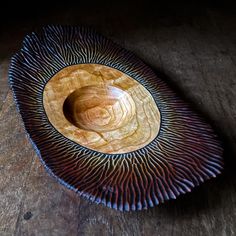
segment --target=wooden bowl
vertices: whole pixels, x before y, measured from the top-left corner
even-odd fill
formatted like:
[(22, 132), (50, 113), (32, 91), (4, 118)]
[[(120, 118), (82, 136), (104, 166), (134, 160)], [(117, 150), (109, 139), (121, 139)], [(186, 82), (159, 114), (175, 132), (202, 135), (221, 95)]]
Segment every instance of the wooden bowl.
[(94, 202), (101, 203), (112, 208), (122, 210), (138, 210), (148, 208), (187, 192), (204, 181), (220, 173), (223, 165), (221, 144), (211, 126), (171, 89), (162, 79), (158, 78), (152, 70), (134, 55), (111, 41), (89, 29), (78, 27), (51, 26), (44, 28), (40, 33), (33, 33), (25, 38), (21, 51), (12, 58), (9, 74), (9, 80), (14, 93), (15, 100), (23, 120), (27, 132), (44, 166), (58, 181)]

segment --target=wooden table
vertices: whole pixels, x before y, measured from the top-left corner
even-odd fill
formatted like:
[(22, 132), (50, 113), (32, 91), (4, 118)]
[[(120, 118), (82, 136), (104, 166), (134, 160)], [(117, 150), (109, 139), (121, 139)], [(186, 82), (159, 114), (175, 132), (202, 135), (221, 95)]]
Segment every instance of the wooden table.
[[(236, 127), (236, 15), (233, 10), (216, 8), (200, 8), (199, 12), (193, 8), (179, 8), (173, 12), (169, 8), (165, 11), (158, 10), (153, 6), (146, 4), (140, 5), (138, 1), (133, 11), (133, 3), (126, 7), (118, 6), (109, 6), (103, 3), (92, 8), (85, 4), (77, 7), (60, 7), (43, 12), (39, 11), (18, 19), (10, 19), (7, 24), (3, 24), (0, 36), (0, 235), (132, 235), (179, 235), (183, 236), (196, 235), (236, 235)], [(24, 131), (21, 119), (17, 112), (7, 81), (7, 72), (11, 55), (17, 51), (20, 47), (23, 36), (36, 28), (49, 23), (88, 25), (135, 53), (156, 71), (161, 76), (168, 81), (209, 118), (224, 140), (225, 146), (225, 169), (222, 175), (203, 184), (192, 192), (149, 210), (134, 212), (124, 213), (109, 209), (101, 205), (93, 204), (83, 199), (59, 184), (46, 173), (35, 153)]]

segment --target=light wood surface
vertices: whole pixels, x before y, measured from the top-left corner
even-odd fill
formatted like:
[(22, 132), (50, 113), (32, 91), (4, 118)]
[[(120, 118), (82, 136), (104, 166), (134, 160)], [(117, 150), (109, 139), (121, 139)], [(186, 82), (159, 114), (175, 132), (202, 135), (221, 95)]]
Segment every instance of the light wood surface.
[(46, 113), (52, 125), (62, 134), (71, 140), (81, 145), (100, 152), (113, 154), (130, 152), (141, 148), (145, 146), (149, 143), (157, 136), (160, 126), (160, 113), (154, 100), (148, 90), (135, 80), (120, 71), (113, 68), (102, 65), (94, 64), (81, 64), (67, 67), (63, 69), (51, 78), (45, 87), (43, 97), (44, 105)]

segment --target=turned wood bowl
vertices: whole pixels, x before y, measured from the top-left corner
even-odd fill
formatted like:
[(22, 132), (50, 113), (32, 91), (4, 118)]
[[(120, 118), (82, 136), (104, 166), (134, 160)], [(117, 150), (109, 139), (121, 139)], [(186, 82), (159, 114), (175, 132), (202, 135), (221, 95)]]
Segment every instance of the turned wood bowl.
[(48, 26), (38, 32), (26, 36), (21, 50), (12, 57), (9, 73), (9, 79), (16, 103), (23, 120), (26, 131), (40, 159), (48, 172), (62, 184), (94, 202), (103, 204), (109, 207), (124, 211), (145, 209), (190, 191), (204, 181), (221, 173), (223, 163), (221, 142), (209, 123), (200, 115), (193, 110), (189, 104), (185, 101), (135, 55), (106, 38), (87, 28), (67, 26)]

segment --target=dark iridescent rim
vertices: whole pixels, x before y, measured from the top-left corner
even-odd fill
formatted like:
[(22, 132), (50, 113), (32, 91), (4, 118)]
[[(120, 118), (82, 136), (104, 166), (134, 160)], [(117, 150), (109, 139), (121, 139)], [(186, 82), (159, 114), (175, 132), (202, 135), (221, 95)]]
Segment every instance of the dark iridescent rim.
[[(66, 26), (47, 26), (39, 34), (33, 33), (25, 38), (21, 51), (12, 57), (9, 73), (9, 81), (13, 91), (16, 103), (23, 120), (26, 131), (42, 162), (46, 168), (59, 182), (91, 200), (119, 210), (138, 210), (148, 208), (187, 192), (204, 181), (220, 173), (223, 165), (222, 150), (219, 140), (209, 124), (197, 114), (168, 87), (165, 82), (156, 76), (153, 71), (134, 55), (111, 41), (87, 28)], [(136, 151), (122, 154), (110, 154), (100, 153), (82, 146), (68, 139), (58, 132), (49, 122), (43, 106), (43, 91), (46, 84), (55, 73), (68, 66), (87, 63), (102, 64), (119, 70), (139, 82), (150, 92), (159, 108), (162, 122), (159, 133), (155, 139), (144, 147)]]

